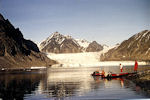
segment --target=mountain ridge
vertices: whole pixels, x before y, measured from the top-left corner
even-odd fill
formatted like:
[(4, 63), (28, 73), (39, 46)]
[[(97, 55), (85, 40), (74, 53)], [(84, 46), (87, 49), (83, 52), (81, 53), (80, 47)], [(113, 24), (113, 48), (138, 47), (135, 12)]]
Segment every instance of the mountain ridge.
[[(42, 52), (57, 53), (72, 53), (87, 52), (95, 52), (100, 51), (104, 48), (99, 44), (97, 42), (93, 44), (93, 42), (90, 42), (84, 39), (75, 39), (70, 36), (67, 35), (67, 36), (61, 34), (57, 32), (54, 32), (54, 33), (50, 35), (47, 39), (41, 42), (40, 47), (39, 47)], [(92, 49), (88, 50), (87, 49), (87, 48), (91, 48), (92, 46), (90, 45), (93, 45), (91, 44), (96, 45), (97, 48)], [(88, 47), (89, 45), (90, 47)]]
[(78, 53), (76, 52), (81, 52), (81, 49), (77, 42), (70, 36), (65, 36), (57, 32), (54, 32), (53, 34), (48, 37), (45, 41), (41, 42), (40, 46), (40, 50), (43, 52), (47, 52), (60, 53), (69, 53), (73, 52)]
[(114, 48), (110, 50), (106, 53), (103, 55), (101, 55), (101, 60), (133, 60), (150, 61), (150, 30), (144, 30), (134, 35), (127, 40), (123, 41), (121, 44)]

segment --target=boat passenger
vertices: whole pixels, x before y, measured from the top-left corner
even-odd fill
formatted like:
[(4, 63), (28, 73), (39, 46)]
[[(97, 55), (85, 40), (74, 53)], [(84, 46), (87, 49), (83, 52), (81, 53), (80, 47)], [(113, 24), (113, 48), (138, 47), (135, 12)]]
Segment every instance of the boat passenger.
[(111, 71), (110, 73), (109, 71), (107, 77), (111, 77), (112, 75)]
[(103, 69), (102, 71), (102, 75), (105, 75), (105, 73)]

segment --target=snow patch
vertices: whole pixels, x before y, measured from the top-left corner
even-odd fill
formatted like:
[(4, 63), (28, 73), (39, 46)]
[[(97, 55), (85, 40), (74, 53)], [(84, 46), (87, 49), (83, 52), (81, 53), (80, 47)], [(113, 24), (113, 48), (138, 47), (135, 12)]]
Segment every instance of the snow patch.
[(111, 49), (117, 47), (115, 46), (107, 46), (103, 45), (103, 51), (102, 49), (101, 54), (103, 54), (107, 52)]
[(146, 43), (150, 38), (150, 34), (148, 34), (146, 39), (145, 40)]
[(146, 51), (145, 55), (147, 55), (150, 50), (150, 48)]
[(142, 37), (142, 33), (141, 35), (140, 33), (136, 35), (136, 40), (138, 40)]
[(75, 39), (80, 46), (86, 48), (87, 48), (90, 43), (90, 42), (84, 39)]
[[(144, 38), (146, 38), (146, 36), (150, 31), (146, 31), (145, 33), (141, 32), (135, 35), (136, 40), (138, 40), (140, 41)], [(148, 37), (149, 39), (149, 34)], [(141, 40), (139, 40), (139, 39), (140, 39)]]
[(42, 66), (40, 67), (32, 67), (29, 69), (46, 69), (46, 67)]
[(142, 37), (142, 38), (146, 36), (149, 32), (150, 31), (148, 31), (144, 33)]
[(131, 44), (130, 42), (127, 48), (130, 48), (133, 43), (132, 41)]

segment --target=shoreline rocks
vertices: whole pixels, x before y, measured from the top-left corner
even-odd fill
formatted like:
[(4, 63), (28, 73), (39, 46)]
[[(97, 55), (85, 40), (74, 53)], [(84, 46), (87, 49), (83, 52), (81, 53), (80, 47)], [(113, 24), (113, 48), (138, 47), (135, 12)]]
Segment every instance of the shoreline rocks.
[(132, 81), (138, 86), (139, 86), (150, 95), (150, 70), (145, 70), (147, 71), (142, 71), (137, 73), (137, 74), (133, 76), (129, 76), (127, 77), (126, 78)]

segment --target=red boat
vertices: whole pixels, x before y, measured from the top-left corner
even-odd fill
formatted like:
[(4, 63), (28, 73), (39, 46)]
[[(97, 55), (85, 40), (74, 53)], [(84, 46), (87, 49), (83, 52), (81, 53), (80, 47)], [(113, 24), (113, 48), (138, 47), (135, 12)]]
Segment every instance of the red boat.
[(99, 72), (100, 71), (96, 71), (91, 74), (93, 76), (101, 76), (105, 75)]
[(115, 74), (114, 73), (110, 74), (106, 75), (108, 76), (102, 75), (102, 78), (119, 78), (124, 76), (128, 76), (130, 74), (128, 73), (123, 73)]

